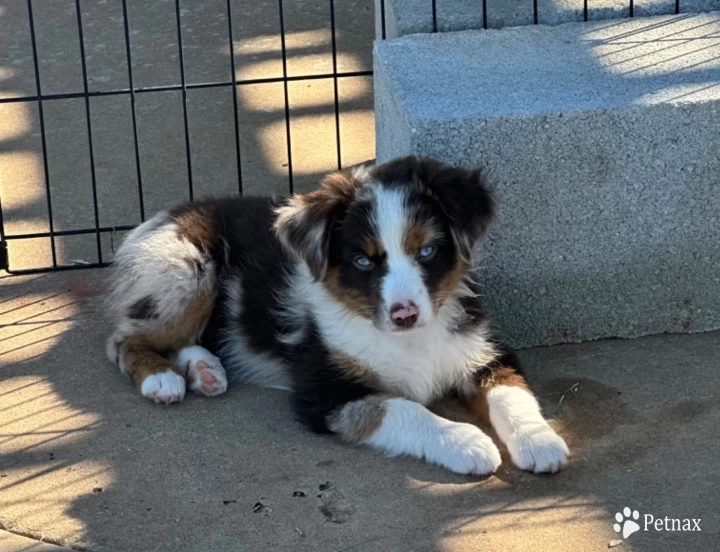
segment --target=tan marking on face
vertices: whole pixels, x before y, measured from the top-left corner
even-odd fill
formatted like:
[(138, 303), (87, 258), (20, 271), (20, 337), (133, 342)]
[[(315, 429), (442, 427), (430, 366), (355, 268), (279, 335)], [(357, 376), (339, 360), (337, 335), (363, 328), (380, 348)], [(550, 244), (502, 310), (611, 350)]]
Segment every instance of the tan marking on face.
[(385, 402), (388, 397), (383, 395), (371, 395), (366, 398), (348, 403), (328, 416), (328, 427), (343, 439), (353, 443), (362, 443), (372, 436), (382, 423), (387, 409)]
[(384, 249), (381, 243), (372, 237), (368, 237), (362, 242), (361, 246), (364, 251), (369, 258), (378, 257), (382, 256), (384, 253)]
[(324, 284), (327, 290), (346, 308), (350, 311), (369, 319), (373, 319), (375, 308), (369, 297), (356, 290), (345, 288), (340, 281), (340, 269), (337, 267), (330, 267), (327, 271), (324, 280)]
[(468, 269), (468, 265), (458, 254), (452, 269), (443, 276), (433, 294), (432, 301), (434, 312), (437, 313), (447, 299), (455, 293), (467, 274)]
[(413, 257), (431, 240), (432, 234), (429, 227), (423, 224), (412, 225), (406, 232), (404, 242), (404, 248), (407, 254)]

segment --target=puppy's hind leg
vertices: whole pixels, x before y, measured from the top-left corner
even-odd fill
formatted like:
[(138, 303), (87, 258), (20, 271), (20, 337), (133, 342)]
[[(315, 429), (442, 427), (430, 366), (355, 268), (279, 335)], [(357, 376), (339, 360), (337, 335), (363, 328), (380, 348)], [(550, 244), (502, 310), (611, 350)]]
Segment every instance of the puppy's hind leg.
[[(143, 395), (159, 403), (180, 402), (185, 396), (187, 375), (191, 389), (207, 395), (215, 395), (224, 392), (227, 387), (227, 380), (218, 359), (201, 347), (194, 346), (208, 320), (214, 305), (214, 295), (198, 295), (171, 316), (162, 316), (158, 314), (156, 318), (123, 320), (108, 342), (108, 354), (111, 360), (117, 364), (121, 371), (130, 377)], [(197, 350), (204, 351), (205, 355), (198, 355)]]
[(179, 352), (175, 365), (186, 376), (188, 386), (191, 390), (206, 396), (216, 396), (226, 392), (228, 383), (226, 373), (219, 359), (203, 347), (195, 345), (183, 349)]
[[(206, 235), (198, 237), (198, 230), (212, 224), (212, 215), (190, 205), (183, 211), (159, 214), (133, 231), (116, 255), (114, 271), (115, 275), (110, 305), (116, 316), (116, 329), (108, 342), (107, 355), (122, 371), (132, 379), (142, 394), (156, 402), (169, 403), (182, 401), (186, 388), (185, 375), (189, 370), (176, 362), (180, 351), (198, 342), (214, 308), (216, 292), (216, 266), (209, 249), (213, 245), (211, 229), (206, 229)], [(215, 377), (217, 385), (213, 386), (208, 373), (204, 375), (206, 394), (218, 393), (220, 376), (211, 372)], [(202, 367), (198, 362), (190, 387), (195, 388), (197, 379), (203, 380)]]
[(158, 403), (163, 403), (167, 404), (181, 401), (184, 397), (186, 389), (186, 380), (176, 367), (141, 336), (133, 336), (119, 346), (121, 370), (128, 374), (135, 383), (142, 395)]

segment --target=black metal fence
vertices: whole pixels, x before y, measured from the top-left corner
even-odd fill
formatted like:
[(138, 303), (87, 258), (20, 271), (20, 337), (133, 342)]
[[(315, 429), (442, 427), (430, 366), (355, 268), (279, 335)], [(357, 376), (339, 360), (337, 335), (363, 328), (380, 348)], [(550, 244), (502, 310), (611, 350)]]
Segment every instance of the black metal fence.
[[(479, 6), (482, 16), (482, 29), (488, 29), (488, 0), (479, 0)], [(438, 1), (442, 4), (442, 0), (431, 0), (432, 8), (432, 22), (433, 32), (438, 32)], [(532, 15), (534, 24), (539, 24), (540, 20), (540, 15), (539, 0), (527, 0), (528, 3), (532, 3)], [(583, 0), (583, 18), (585, 22), (589, 21), (593, 0)], [(635, 16), (635, 0), (627, 0), (629, 18)], [(681, 10), (681, 0), (674, 0), (675, 6), (675, 14), (679, 14)], [(383, 39), (385, 34), (385, 26), (383, 21)]]
[[(36, 104), (37, 109), (41, 147), (48, 231), (39, 232), (6, 233), (0, 196), (0, 268), (12, 274), (31, 273), (74, 268), (107, 266), (110, 256), (103, 246), (103, 235), (130, 230), (135, 224), (102, 226), (98, 203), (98, 184), (93, 137), (94, 129), (91, 116), (91, 99), (104, 96), (129, 96), (133, 143), (133, 149), (129, 154), (134, 157), (140, 221), (144, 221), (147, 215), (143, 185), (143, 167), (138, 136), (138, 116), (136, 100), (139, 95), (176, 91), (181, 92), (188, 195), (191, 200), (195, 196), (192, 159), (193, 142), (188, 119), (188, 91), (199, 89), (238, 87), (260, 84), (281, 83), (283, 87), (285, 128), (287, 155), (287, 191), (292, 193), (295, 187), (292, 147), (291, 114), (288, 86), (291, 82), (318, 79), (332, 79), (334, 93), (335, 144), (337, 168), (342, 167), (341, 112), (338, 88), (339, 78), (371, 77), (372, 71), (338, 71), (336, 24), (336, 1), (329, 0), (329, 26), (331, 34), (332, 71), (324, 73), (289, 75), (286, 45), (286, 19), (283, 0), (276, 0), (282, 64), (282, 76), (263, 78), (237, 79), (231, 0), (225, 0), (224, 16), (227, 30), (227, 41), (230, 51), (226, 80), (207, 82), (187, 82), (183, 38), (182, 5), (189, 0), (174, 0), (176, 38), (179, 55), (179, 83), (159, 86), (137, 86), (134, 78), (132, 21), (128, 14), (128, 0), (122, 0), (122, 18), (128, 87), (107, 90), (93, 90), (89, 85), (82, 4), (90, 0), (74, 0), (83, 85), (82, 90), (69, 93), (44, 93), (38, 56), (38, 40), (33, 0), (26, 0), (35, 84), (34, 94), (0, 98), (0, 105), (10, 103)], [(53, 198), (50, 171), (48, 165), (46, 120), (44, 106), (55, 99), (83, 99), (94, 222), (92, 227), (62, 230), (56, 228), (53, 217)], [(13, 269), (12, 259), (8, 258), (8, 241), (42, 239), (50, 241), (50, 262), (44, 266), (37, 266), (27, 269)], [(94, 235), (95, 259), (65, 264), (59, 262), (55, 241), (62, 236)], [(232, 93), (234, 120), (234, 161), (237, 166), (237, 193), (243, 193), (243, 157), (241, 149), (241, 130), (239, 125), (237, 93)], [(482, 15), (482, 27), (488, 27), (488, 0), (478, 0), (478, 7)], [(432, 4), (432, 29), (438, 31), (438, 3), (443, 0), (429, 0)], [(386, 30), (385, 0), (380, 0), (380, 27), (384, 39)], [(538, 0), (526, 0), (532, 3), (534, 22), (539, 22)], [(584, 0), (584, 19), (588, 20), (590, 0)], [(635, 14), (634, 0), (628, 0), (630, 17)], [(680, 0), (675, 0), (675, 13), (681, 12)], [(373, 6), (360, 6), (370, 11)]]
[[(332, 72), (326, 73), (288, 76), (285, 19), (283, 0), (277, 0), (277, 14), (279, 21), (282, 67), (282, 76), (276, 77), (236, 80), (236, 64), (234, 52), (233, 13), (230, 0), (226, 0), (227, 39), (230, 50), (227, 81), (188, 83), (186, 79), (181, 12), (181, 0), (175, 0), (175, 23), (179, 57), (180, 83), (175, 85), (140, 87), (135, 85), (133, 74), (131, 23), (128, 13), (128, 0), (121, 0), (129, 87), (125, 88), (99, 91), (89, 88), (83, 19), (81, 15), (81, 0), (74, 0), (79, 40), (83, 83), (83, 90), (71, 93), (45, 94), (42, 89), (38, 51), (38, 40), (32, 0), (26, 0), (36, 87), (34, 95), (0, 98), (0, 104), (36, 102), (42, 147), (48, 231), (16, 234), (6, 233), (0, 196), (0, 268), (16, 274), (75, 268), (101, 267), (107, 265), (107, 255), (103, 250), (101, 235), (131, 230), (134, 224), (108, 227), (101, 226), (98, 208), (97, 181), (93, 143), (93, 126), (90, 111), (91, 97), (123, 95), (130, 97), (137, 190), (141, 222), (146, 219), (143, 185), (143, 173), (138, 136), (138, 119), (136, 101), (137, 95), (180, 90), (182, 95), (184, 134), (188, 192), (189, 200), (195, 197), (191, 151), (192, 143), (188, 120), (187, 90), (275, 83), (283, 83), (284, 93), (287, 152), (288, 192), (293, 193), (294, 181), (288, 89), (289, 82), (316, 79), (332, 79), (334, 88), (335, 134), (336, 138), (337, 166), (341, 167), (340, 113), (338, 86), (338, 78), (363, 77), (372, 75), (372, 71), (339, 72), (337, 62), (335, 12), (335, 0), (329, 0), (329, 23), (332, 40)], [(53, 218), (53, 201), (47, 152), (47, 135), (44, 104), (57, 99), (84, 98), (85, 114), (94, 217), (94, 227), (56, 231)], [(12, 270), (12, 261), (8, 256), (7, 241), (44, 238), (50, 241), (51, 265), (23, 270)], [(88, 234), (95, 234), (96, 257), (93, 261), (64, 265), (59, 263), (56, 248), (56, 237)], [(237, 94), (232, 94), (235, 119), (235, 161), (237, 165), (237, 192), (243, 193), (243, 176), (238, 115)]]

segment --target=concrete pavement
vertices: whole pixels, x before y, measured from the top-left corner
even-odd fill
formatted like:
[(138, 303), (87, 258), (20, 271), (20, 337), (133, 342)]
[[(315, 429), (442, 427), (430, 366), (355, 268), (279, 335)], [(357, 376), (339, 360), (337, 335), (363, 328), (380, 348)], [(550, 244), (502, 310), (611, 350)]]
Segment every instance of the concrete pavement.
[[(504, 464), (498, 474), (485, 480), (458, 476), (413, 459), (392, 458), (304, 432), (292, 418), (285, 393), (235, 385), (225, 396), (209, 399), (190, 396), (181, 404), (163, 408), (143, 399), (104, 357), (104, 340), (109, 331), (98, 297), (103, 271), (76, 271), (68, 273), (0, 279), (0, 528), (74, 548), (98, 551), (355, 551), (601, 551), (618, 536), (612, 528), (614, 514), (626, 506), (658, 517), (701, 518), (702, 533), (638, 532), (621, 545), (623, 551), (717, 550), (720, 543), (718, 444), (719, 333), (649, 337), (526, 350), (521, 354), (546, 410), (574, 451), (570, 468), (555, 477), (536, 477)], [(447, 403), (437, 408), (455, 418), (465, 415)], [(8, 545), (4, 540), (2, 552), (19, 552), (24, 545)]]

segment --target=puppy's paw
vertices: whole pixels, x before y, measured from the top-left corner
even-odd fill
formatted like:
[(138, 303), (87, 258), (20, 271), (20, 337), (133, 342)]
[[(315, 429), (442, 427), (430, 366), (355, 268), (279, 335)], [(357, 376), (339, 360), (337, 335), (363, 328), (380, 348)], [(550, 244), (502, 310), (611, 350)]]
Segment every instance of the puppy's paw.
[(185, 380), (182, 376), (171, 370), (169, 370), (163, 373), (155, 374), (146, 377), (142, 383), (140, 390), (142, 395), (153, 400), (157, 403), (163, 403), (167, 404), (181, 401), (184, 397), (186, 387)]
[(490, 437), (477, 427), (473, 425), (464, 423), (450, 423), (440, 430), (440, 442), (436, 450), (428, 451), (427, 460), (441, 465), (456, 473), (482, 475), (493, 474), (501, 464), (501, 456), (499, 450)]
[(215, 396), (224, 393), (227, 389), (228, 383), (225, 371), (219, 359), (213, 355), (207, 350), (199, 346), (192, 346), (181, 350), (178, 356), (178, 367), (187, 374), (187, 382), (190, 389), (206, 396)]
[(528, 427), (524, 427), (511, 437), (506, 443), (512, 459), (515, 464), (522, 469), (539, 473), (555, 473), (567, 464), (569, 453), (568, 447), (562, 438), (547, 424), (537, 424)]

